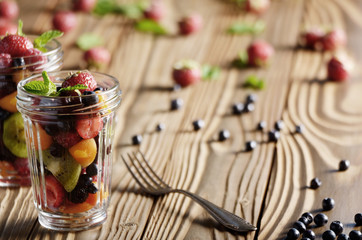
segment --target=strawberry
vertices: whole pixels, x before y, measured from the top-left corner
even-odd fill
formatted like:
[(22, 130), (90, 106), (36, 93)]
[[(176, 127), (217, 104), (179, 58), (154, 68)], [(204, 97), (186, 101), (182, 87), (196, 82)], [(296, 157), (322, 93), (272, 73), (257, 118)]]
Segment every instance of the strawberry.
[(95, 6), (96, 2), (96, 0), (73, 0), (73, 10), (78, 11), (87, 12), (91, 12)]
[(145, 18), (150, 19), (156, 21), (160, 21), (164, 15), (164, 10), (165, 8), (163, 2), (160, 0), (153, 0), (150, 4), (143, 12)]
[(31, 48), (26, 51), (24, 55), (24, 60), (27, 65), (31, 65), (29, 67), (30, 70), (35, 70), (39, 67), (47, 63), (47, 57), (39, 50), (35, 48)]
[(0, 45), (0, 53), (7, 53), (11, 55), (13, 57), (20, 57), (24, 56), (28, 49), (34, 48), (33, 47), (33, 45), (31, 41), (27, 38), (22, 36), (16, 35), (7, 35), (1, 40)]
[(20, 176), (28, 176), (30, 173), (28, 162), (28, 159), (26, 158), (16, 158), (13, 164), (14, 166), (14, 167)]
[(54, 28), (63, 32), (66, 33), (72, 30), (77, 24), (77, 19), (76, 14), (70, 11), (58, 11), (53, 17), (53, 24)]
[(0, 19), (0, 35), (12, 34), (16, 34), (17, 32), (17, 26), (9, 20), (1, 18)]
[(321, 39), (323, 38), (324, 34), (320, 29), (315, 28), (302, 33), (300, 36), (299, 41), (300, 45), (303, 47), (311, 49), (316, 49), (320, 43)]
[(76, 125), (76, 129), (79, 135), (84, 139), (88, 139), (96, 137), (102, 129), (103, 127), (103, 119), (99, 116), (95, 116), (97, 117), (93, 117), (82, 119), (77, 120)]
[(203, 20), (200, 14), (194, 14), (182, 18), (178, 23), (179, 29), (180, 34), (184, 35), (188, 35), (195, 32), (199, 31), (201, 29)]
[(58, 134), (53, 137), (56, 142), (65, 148), (67, 148), (67, 149), (78, 143), (78, 142), (82, 140), (78, 133), (75, 131), (60, 131)]
[(328, 51), (333, 51), (340, 47), (345, 45), (346, 43), (346, 39), (347, 39), (346, 35), (344, 31), (340, 29), (336, 29), (327, 33), (321, 40), (321, 45), (323, 50)]
[(347, 79), (349, 76), (348, 72), (344, 65), (344, 64), (335, 57), (331, 57), (333, 58), (328, 62), (327, 67), (327, 71), (328, 79), (335, 81), (341, 82), (347, 80)]
[(257, 14), (262, 14), (268, 9), (270, 4), (270, 0), (246, 0), (245, 4), (245, 8), (247, 12), (249, 12)]
[(176, 63), (173, 67), (172, 75), (175, 82), (181, 86), (184, 87), (194, 84), (200, 81), (201, 77), (201, 68), (198, 62), (197, 62), (193, 60), (183, 60), (176, 62)]
[(49, 175), (45, 177), (45, 181), (46, 193), (47, 203), (48, 207), (53, 208), (58, 208), (64, 202), (66, 194), (65, 190), (61, 184), (53, 175)]
[(107, 64), (109, 63), (111, 59), (111, 55), (107, 49), (102, 47), (95, 47), (88, 50), (84, 53), (84, 59), (87, 63), (89, 67), (101, 68), (102, 66)]
[(78, 72), (71, 75), (67, 78), (65, 80), (62, 84), (62, 88), (64, 88), (70, 86), (74, 86), (78, 84), (82, 84), (88, 87), (87, 89), (78, 90), (82, 93), (85, 91), (95, 91), (93, 90), (97, 87), (97, 83), (94, 78), (89, 72), (85, 71), (83, 72)]
[(17, 18), (19, 14), (19, 8), (16, 2), (15, 1), (3, 0), (4, 1), (0, 1), (0, 17), (1, 17), (12, 20)]
[(248, 56), (248, 64), (251, 66), (255, 66), (259, 67), (268, 65), (269, 58), (273, 55), (274, 51), (273, 47), (271, 45), (264, 41), (260, 40), (256, 40), (249, 46), (247, 50)]

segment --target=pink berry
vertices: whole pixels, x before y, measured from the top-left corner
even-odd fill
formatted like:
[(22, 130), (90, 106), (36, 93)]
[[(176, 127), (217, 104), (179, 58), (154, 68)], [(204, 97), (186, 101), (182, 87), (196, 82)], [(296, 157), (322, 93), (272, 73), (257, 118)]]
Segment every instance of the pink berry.
[(73, 10), (78, 11), (87, 12), (91, 12), (95, 6), (96, 2), (96, 0), (73, 0)]
[(255, 66), (259, 67), (266, 66), (268, 63), (270, 58), (273, 54), (274, 52), (274, 48), (268, 43), (264, 41), (260, 40), (256, 40), (249, 46), (247, 50), (248, 58), (248, 64), (251, 66)]
[(0, 72), (5, 71), (7, 71), (7, 68), (11, 67), (12, 63), (12, 59), (10, 54), (4, 53), (0, 53)]
[(246, 0), (245, 5), (246, 11), (249, 12), (257, 14), (262, 14), (268, 9), (270, 4), (270, 0)]
[(192, 84), (194, 84), (200, 81), (201, 77), (201, 68), (198, 62), (197, 62), (193, 60), (181, 60), (176, 63), (173, 68), (172, 74), (174, 81), (178, 84), (183, 87), (186, 87)]
[(198, 14), (192, 14), (194, 15), (187, 16), (181, 19), (178, 24), (179, 26), (179, 30), (180, 34), (184, 35), (188, 35), (198, 31), (201, 29), (203, 21), (202, 16)]
[(17, 32), (17, 28), (16, 24), (15, 24), (9, 20), (2, 18), (0, 18), (0, 35), (12, 34), (16, 34)]
[(155, 21), (159, 21), (163, 18), (165, 10), (165, 7), (162, 1), (160, 0), (153, 0), (148, 7), (148, 8), (145, 9), (143, 13), (145, 18), (150, 19)]
[(19, 8), (16, 2), (14, 1), (6, 0), (2, 0), (4, 1), (0, 1), (0, 17), (1, 17), (12, 20), (17, 18), (19, 14)]
[(53, 24), (54, 28), (63, 32), (66, 33), (72, 30), (77, 24), (77, 19), (75, 13), (74, 13), (70, 11), (58, 11), (53, 17)]
[(107, 65), (110, 61), (111, 59), (111, 55), (110, 53), (106, 48), (102, 47), (95, 47), (88, 50), (84, 53), (84, 60), (87, 62), (88, 66), (93, 67), (99, 68), (103, 66), (103, 65)]
[(340, 47), (345, 45), (346, 43), (346, 39), (347, 39), (346, 35), (344, 31), (340, 29), (336, 29), (327, 33), (321, 40), (322, 49), (326, 51), (333, 51)]
[(321, 30), (316, 28), (317, 29), (312, 29), (305, 32), (301, 34), (300, 39), (299, 37), (299, 42), (301, 46), (307, 48), (311, 49), (315, 49), (318, 48), (318, 44), (320, 44), (322, 37), (323, 39), (324, 34)]
[(328, 79), (334, 81), (342, 82), (343, 81), (347, 80), (347, 79), (349, 76), (348, 72), (345, 67), (344, 64), (335, 57), (334, 57), (328, 62), (327, 69)]

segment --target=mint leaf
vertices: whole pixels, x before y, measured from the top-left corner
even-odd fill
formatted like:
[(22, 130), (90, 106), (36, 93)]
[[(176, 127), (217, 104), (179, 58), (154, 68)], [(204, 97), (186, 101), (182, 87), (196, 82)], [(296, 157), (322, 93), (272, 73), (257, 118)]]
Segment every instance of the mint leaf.
[(110, 13), (114, 13), (117, 8), (117, 3), (113, 0), (98, 0), (95, 7), (94, 6), (93, 13), (100, 16), (102, 16)]
[(84, 33), (78, 38), (76, 43), (79, 48), (85, 51), (97, 46), (99, 46), (103, 44), (103, 38), (95, 34), (91, 33)]
[(50, 41), (55, 38), (60, 37), (63, 35), (63, 32), (56, 30), (52, 30), (45, 32), (38, 37), (34, 40), (34, 47), (42, 51), (42, 52), (46, 52), (47, 50), (47, 49), (43, 47)]
[(93, 13), (97, 15), (102, 16), (109, 14), (120, 14), (130, 18), (135, 18), (133, 19), (139, 18), (143, 16), (143, 10), (144, 10), (146, 6), (145, 1), (141, 1), (137, 3), (132, 4), (128, 4), (122, 5), (113, 0), (98, 0), (96, 5), (94, 9), (93, 8)]
[(244, 23), (240, 22), (232, 24), (227, 30), (228, 33), (233, 34), (240, 34), (238, 35), (247, 34), (258, 34), (262, 32), (265, 28), (265, 23), (262, 21), (258, 21), (253, 24), (248, 23)]
[(18, 23), (17, 35), (21, 36), (25, 36), (25, 35), (22, 30), (23, 26), (23, 24), (22, 19), (21, 21), (19, 18)]
[(233, 60), (232, 64), (234, 67), (241, 68), (245, 68), (248, 64), (248, 55), (246, 51), (243, 51), (239, 53), (237, 58)]
[(65, 87), (67, 88), (62, 88), (59, 90), (58, 91), (56, 95), (59, 96), (61, 92), (66, 91), (71, 91), (78, 90), (87, 89), (88, 87), (82, 84), (76, 84), (78, 85), (71, 86)]
[(205, 65), (202, 66), (202, 79), (205, 80), (215, 80), (220, 76), (220, 72), (221, 72), (220, 68), (216, 66), (213, 66), (205, 64)]
[(50, 79), (46, 71), (43, 71), (42, 74), (42, 76), (44, 80), (44, 84), (47, 90), (48, 91), (44, 94), (47, 96), (51, 96), (50, 95), (56, 92), (56, 86)]
[(157, 22), (152, 20), (147, 19), (143, 19), (143, 20), (138, 21), (135, 26), (136, 30), (143, 32), (152, 33), (158, 35), (163, 35), (167, 33), (166, 29)]
[(45, 96), (49, 96), (55, 93), (56, 91), (56, 85), (50, 80), (48, 75), (46, 71), (43, 71), (42, 73), (43, 81), (34, 81), (30, 82), (25, 85), (24, 84), (24, 89), (29, 92), (35, 94)]
[(264, 89), (265, 85), (264, 80), (254, 75), (251, 75), (247, 77), (245, 82), (244, 82), (243, 86), (247, 88), (250, 88), (258, 90)]

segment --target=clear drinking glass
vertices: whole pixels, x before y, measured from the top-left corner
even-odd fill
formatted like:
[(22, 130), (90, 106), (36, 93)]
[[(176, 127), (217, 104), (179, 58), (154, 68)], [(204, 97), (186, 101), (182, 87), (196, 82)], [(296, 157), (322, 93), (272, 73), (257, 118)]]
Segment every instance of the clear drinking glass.
[[(68, 96), (49, 97), (32, 94), (25, 91), (23, 86), (30, 81), (42, 80), (41, 75), (32, 76), (20, 82), (18, 86), (17, 106), (24, 120), (25, 132), (28, 154), (34, 202), (39, 214), (39, 222), (45, 227), (53, 230), (66, 231), (77, 231), (87, 229), (103, 223), (106, 219), (106, 211), (110, 197), (110, 186), (112, 159), (112, 139), (114, 131), (115, 111), (121, 103), (121, 93), (118, 82), (114, 77), (100, 73), (91, 72), (101, 90), (96, 92), (98, 101), (94, 102), (94, 95)], [(50, 78), (58, 87), (64, 80), (71, 72), (68, 71), (48, 73)]]
[[(52, 39), (45, 47), (48, 51), (39, 55), (32, 55), (21, 57), (17, 57), (11, 58), (11, 67), (6, 67), (5, 60), (0, 58), (0, 187), (30, 186), (30, 179), (24, 133), (23, 124), (14, 124), (15, 118), (10, 118), (17, 114), (16, 101), (17, 89), (17, 85), (19, 81), (34, 74), (40, 73), (44, 70), (49, 71), (55, 71), (61, 69), (63, 61), (63, 53), (60, 42)], [(26, 36), (32, 41), (38, 36)]]

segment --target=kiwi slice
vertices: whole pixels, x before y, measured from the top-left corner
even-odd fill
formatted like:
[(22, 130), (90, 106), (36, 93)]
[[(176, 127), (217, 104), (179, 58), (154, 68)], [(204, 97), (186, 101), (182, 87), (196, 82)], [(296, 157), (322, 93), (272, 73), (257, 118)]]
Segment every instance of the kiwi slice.
[(18, 157), (23, 158), (27, 158), (27, 150), (24, 130), (24, 126), (23, 119), (20, 113), (18, 112), (13, 114), (10, 117), (4, 121), (3, 132), (3, 141), (5, 146), (9, 149), (11, 153)]
[(40, 153), (42, 153), (43, 161), (46, 167), (56, 178), (63, 186), (66, 191), (70, 192), (74, 189), (77, 184), (81, 171), (81, 166), (77, 161), (76, 162), (66, 149), (61, 157), (56, 157), (51, 154), (49, 150), (45, 150)]

